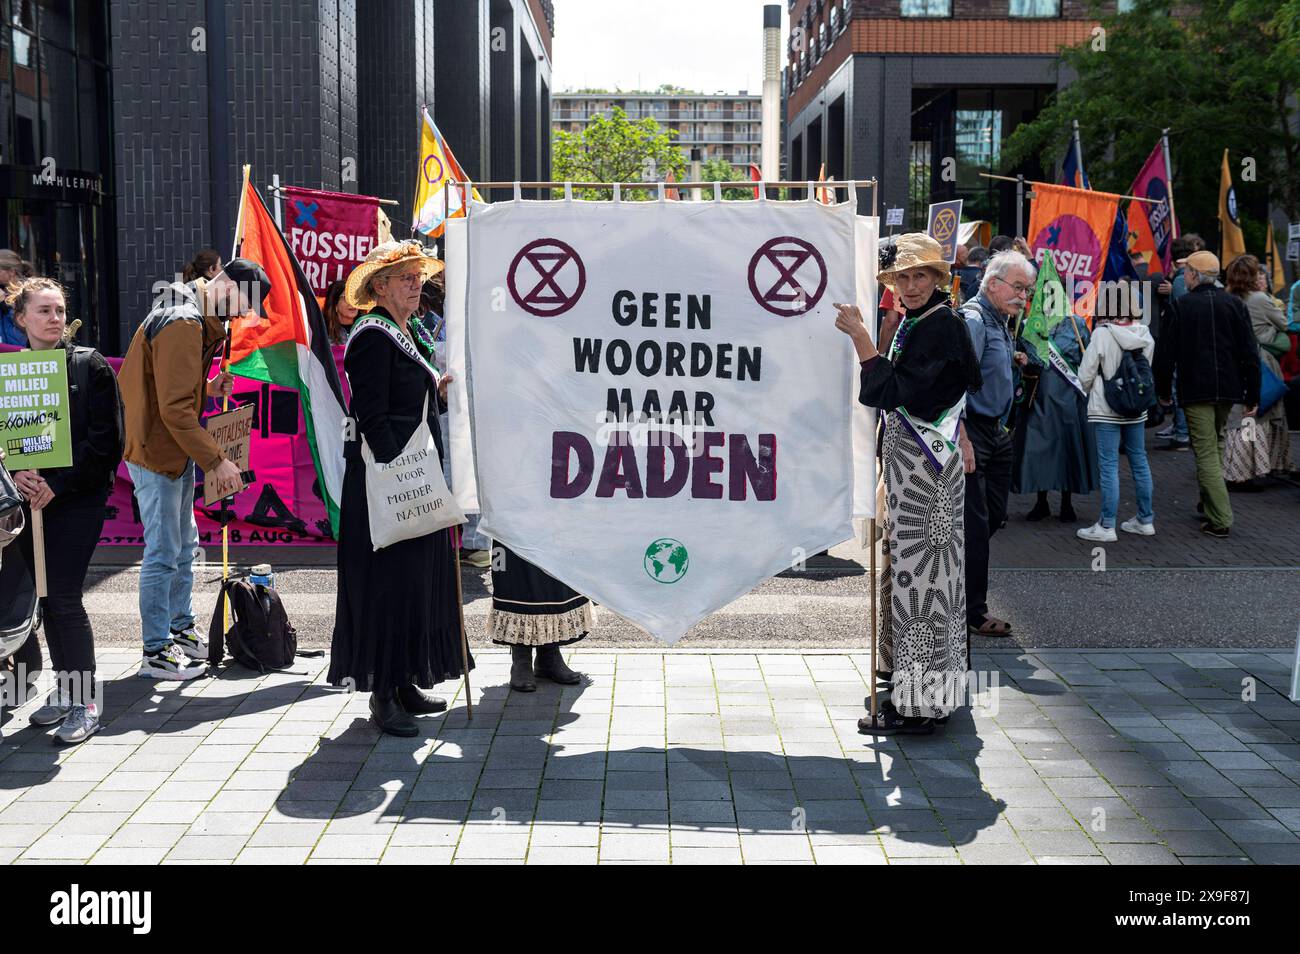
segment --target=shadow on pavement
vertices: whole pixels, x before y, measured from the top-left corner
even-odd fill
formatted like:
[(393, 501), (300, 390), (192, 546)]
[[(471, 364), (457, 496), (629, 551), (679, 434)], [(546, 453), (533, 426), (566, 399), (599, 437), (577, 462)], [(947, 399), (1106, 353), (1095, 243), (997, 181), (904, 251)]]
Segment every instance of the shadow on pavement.
[(470, 723), (462, 706), (438, 716), (421, 717), (422, 736), (408, 740), (383, 736), (362, 716), (308, 757), (278, 798), (277, 811), (294, 818), (322, 820), (374, 815), (375, 820), (403, 825), (499, 823), (503, 833), (530, 822), (663, 831), (667, 827), (747, 833), (801, 833), (863, 837), (887, 832), (900, 841), (946, 846), (966, 844), (997, 821), (1007, 805), (984, 792), (975, 758), (983, 748), (968, 709), (958, 713), (933, 737), (873, 740), (860, 736), (862, 758), (784, 755), (769, 752), (702, 748), (684, 744), (606, 750), (603, 742), (566, 740), (584, 684), (569, 691), (544, 683), (531, 697), (511, 692), (505, 685), (486, 688)]

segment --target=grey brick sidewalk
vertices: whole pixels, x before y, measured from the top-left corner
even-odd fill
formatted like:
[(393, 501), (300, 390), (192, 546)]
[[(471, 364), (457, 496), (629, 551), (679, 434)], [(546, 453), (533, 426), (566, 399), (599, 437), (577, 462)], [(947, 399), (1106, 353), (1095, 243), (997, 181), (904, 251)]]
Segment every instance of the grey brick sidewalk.
[[(79, 749), (60, 750), (19, 711), (8, 723), (0, 750), (0, 862), (29, 863), (732, 863), (1299, 863), (1300, 852), (1300, 708), (1285, 698), (1291, 656), (1276, 652), (1016, 652), (976, 654), (976, 668), (997, 673), (996, 710), (964, 709), (934, 738), (871, 740), (854, 731), (866, 690), (867, 656), (857, 652), (576, 651), (571, 659), (591, 680), (571, 690), (545, 684), (533, 695), (506, 690), (507, 655), (483, 651), (474, 675), (475, 717), (468, 723), (460, 697), (446, 715), (420, 718), (424, 735), (407, 741), (381, 736), (366, 721), (367, 698), (326, 687), (322, 660), (301, 660), (300, 672), (259, 676), (234, 667), (218, 678), (179, 686), (134, 678), (137, 655), (112, 649), (100, 655), (112, 722)], [(1243, 684), (1254, 686), (1254, 702), (1242, 702)]]
[[(1121, 540), (1105, 547), (1110, 567), (1300, 567), (1300, 480), (1272, 478), (1261, 480), (1256, 491), (1234, 491), (1230, 494), (1234, 523), (1229, 539), (1213, 539), (1198, 532), (1201, 519), (1195, 510), (1199, 495), (1192, 452), (1169, 450), (1147, 430), (1148, 457), (1153, 477), (1157, 535), (1145, 539), (1121, 533)], [(1053, 517), (1034, 524), (1023, 519), (1035, 502), (1035, 495), (1011, 495), (1007, 526), (991, 540), (991, 564), (996, 568), (1049, 567), (1067, 569), (1086, 569), (1092, 557), (1092, 546), (1075, 537), (1076, 529), (1096, 522), (1101, 507), (1098, 490), (1089, 495), (1073, 497), (1079, 522), (1063, 526), (1057, 518), (1060, 499), (1057, 493), (1048, 494)], [(1119, 519), (1124, 520), (1135, 514), (1135, 495), (1126, 459), (1121, 458)], [(1292, 432), (1293, 460), (1300, 445), (1300, 432)]]

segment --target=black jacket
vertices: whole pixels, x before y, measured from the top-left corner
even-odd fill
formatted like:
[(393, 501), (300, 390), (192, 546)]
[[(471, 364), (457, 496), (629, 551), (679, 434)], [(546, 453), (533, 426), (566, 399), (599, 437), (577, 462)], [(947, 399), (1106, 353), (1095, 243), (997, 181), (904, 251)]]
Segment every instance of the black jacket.
[[(440, 401), (431, 376), (381, 330), (374, 329), (358, 332), (349, 340), (344, 365), (352, 390), (351, 414), (358, 428), (358, 440), (345, 442), (344, 453), (347, 459), (360, 460), (360, 437), (364, 437), (378, 462), (387, 463), (399, 455), (417, 426), (424, 401), (428, 400), (427, 417), (440, 457), (444, 454), (438, 420)], [(380, 309), (373, 309), (373, 314), (386, 314)]]
[(977, 362), (964, 320), (948, 306), (945, 295), (937, 291), (925, 305), (918, 309), (908, 310), (897, 334), (903, 334), (906, 323), (941, 302), (943, 306), (913, 325), (907, 332), (900, 351), (893, 362), (881, 354), (861, 364), (859, 402), (885, 411), (904, 407), (910, 415), (926, 422), (933, 421), (955, 404), (968, 388), (977, 389), (981, 386)]
[(1211, 284), (1201, 284), (1168, 305), (1157, 340), (1154, 365), (1157, 393), (1163, 400), (1171, 397), (1173, 374), (1177, 372), (1178, 401), (1182, 405), (1209, 402), (1243, 403), (1246, 407), (1258, 406), (1260, 389), (1260, 361), (1258, 344), (1253, 333), (1247, 308), (1239, 298)]
[(118, 466), (122, 459), (125, 436), (122, 405), (115, 374), (103, 356), (93, 349), (67, 344), (65, 348), (67, 356), (72, 454), (72, 466), (65, 468), (42, 470), (41, 475), (55, 493), (55, 502), (80, 494), (107, 495), (111, 490)]

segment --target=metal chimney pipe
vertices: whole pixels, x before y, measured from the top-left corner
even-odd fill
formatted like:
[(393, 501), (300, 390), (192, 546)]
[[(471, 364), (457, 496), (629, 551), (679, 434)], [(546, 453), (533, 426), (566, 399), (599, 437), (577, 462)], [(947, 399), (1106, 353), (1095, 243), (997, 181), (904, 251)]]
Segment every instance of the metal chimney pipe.
[(781, 37), (781, 4), (766, 4), (763, 9), (763, 65), (761, 139), (761, 171), (764, 181), (776, 181), (780, 180), (780, 154), (781, 102), (780, 83), (782, 60)]

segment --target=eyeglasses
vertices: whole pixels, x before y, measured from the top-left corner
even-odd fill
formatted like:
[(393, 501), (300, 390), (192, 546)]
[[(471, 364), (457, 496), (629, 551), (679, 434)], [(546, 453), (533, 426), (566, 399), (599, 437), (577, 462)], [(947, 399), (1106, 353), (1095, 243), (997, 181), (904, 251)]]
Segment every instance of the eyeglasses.
[(1000, 281), (1009, 286), (1019, 295), (1024, 296), (1031, 290), (1032, 286), (1021, 283), (1014, 283), (1008, 282), (1000, 276), (993, 276), (994, 280)]

